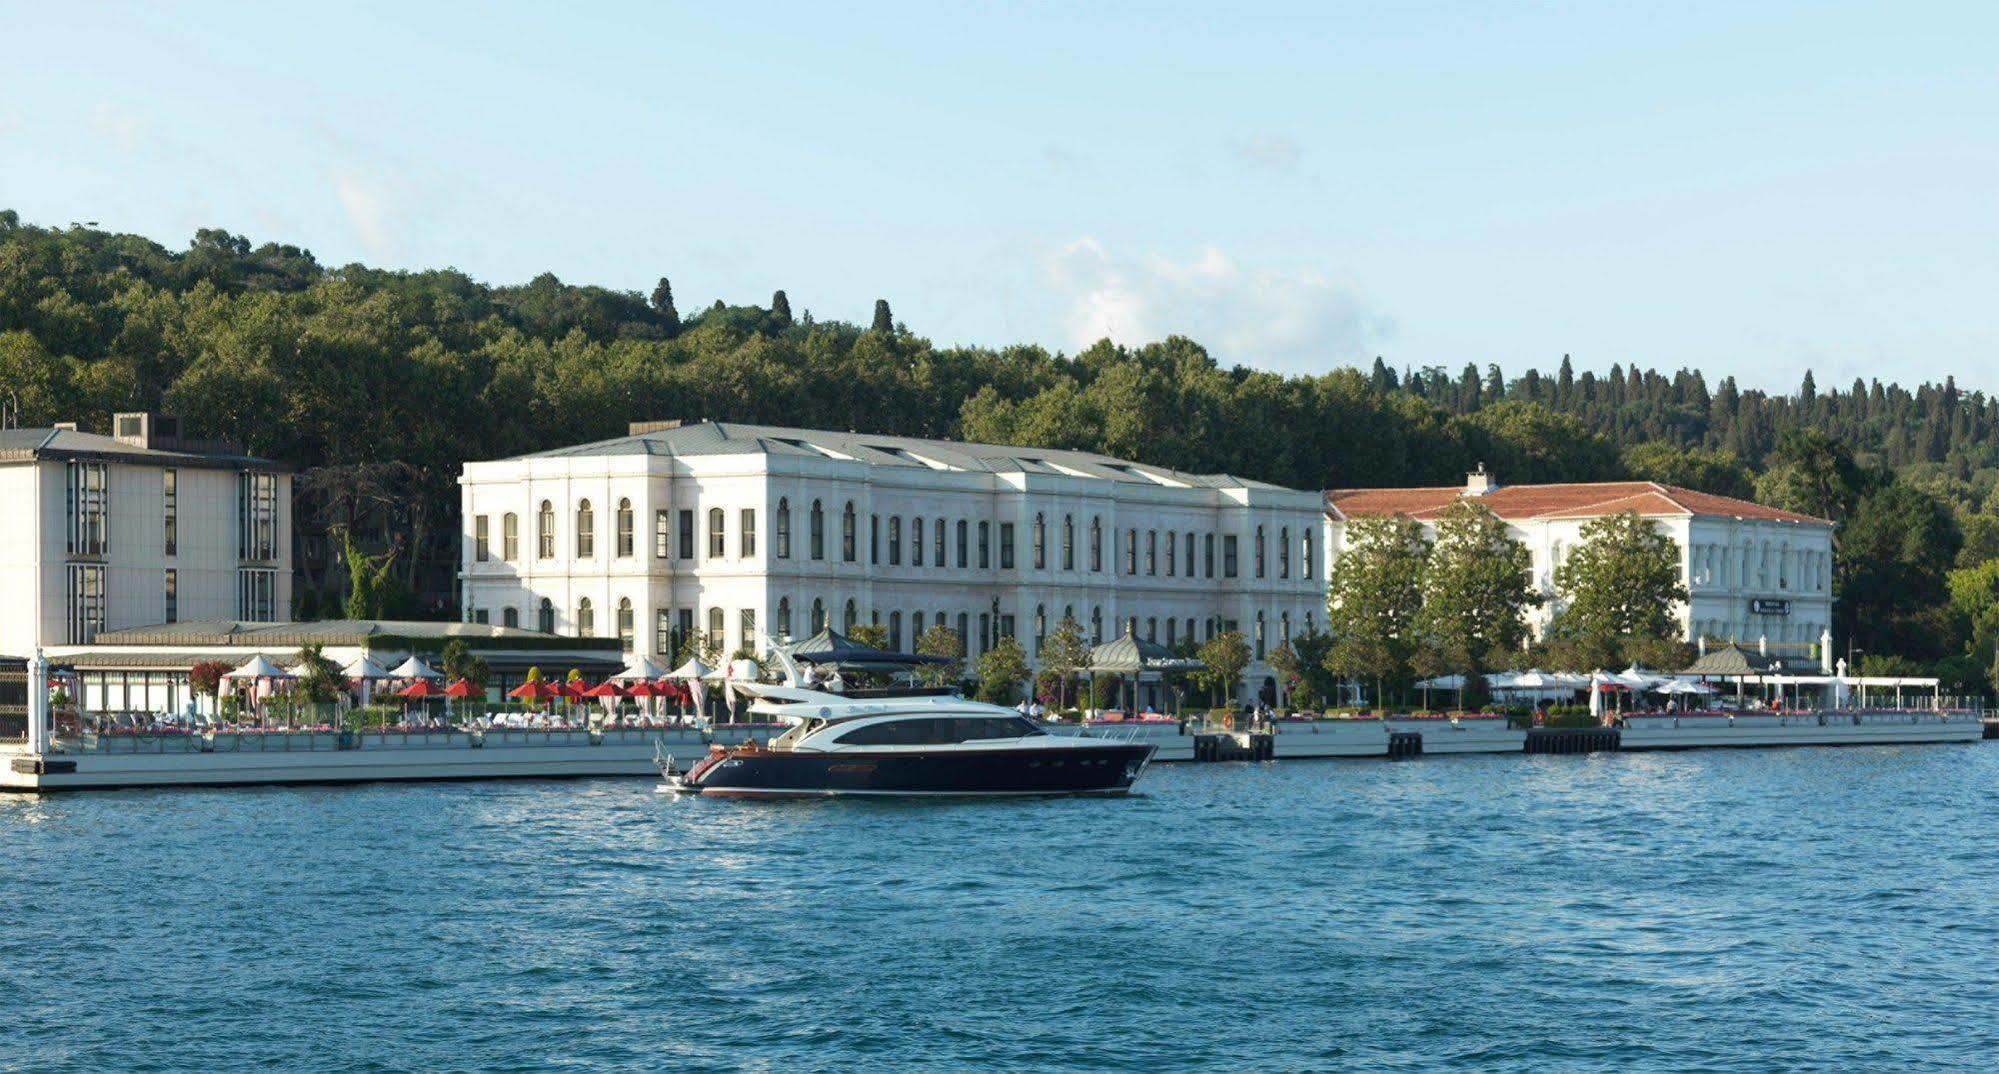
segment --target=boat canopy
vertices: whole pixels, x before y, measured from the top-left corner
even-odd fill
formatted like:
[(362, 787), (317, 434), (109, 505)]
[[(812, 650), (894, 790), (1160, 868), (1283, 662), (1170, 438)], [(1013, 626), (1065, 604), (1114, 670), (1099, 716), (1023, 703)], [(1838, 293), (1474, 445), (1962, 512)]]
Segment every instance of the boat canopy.
[(794, 660), (817, 665), (862, 670), (877, 670), (905, 668), (917, 665), (943, 665), (957, 663), (951, 658), (926, 654), (891, 652), (860, 643), (827, 627), (809, 638), (781, 648)]

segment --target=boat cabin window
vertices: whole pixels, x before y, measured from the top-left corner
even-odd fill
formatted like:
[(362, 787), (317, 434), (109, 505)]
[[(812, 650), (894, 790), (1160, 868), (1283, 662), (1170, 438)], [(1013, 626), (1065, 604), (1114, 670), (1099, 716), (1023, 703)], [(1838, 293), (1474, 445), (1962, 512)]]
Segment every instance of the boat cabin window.
[(835, 741), (850, 745), (941, 745), (995, 739), (1013, 739), (1043, 734), (1042, 730), (1030, 721), (1017, 716), (996, 716), (992, 717), (945, 717), (898, 719), (858, 727), (843, 734)]

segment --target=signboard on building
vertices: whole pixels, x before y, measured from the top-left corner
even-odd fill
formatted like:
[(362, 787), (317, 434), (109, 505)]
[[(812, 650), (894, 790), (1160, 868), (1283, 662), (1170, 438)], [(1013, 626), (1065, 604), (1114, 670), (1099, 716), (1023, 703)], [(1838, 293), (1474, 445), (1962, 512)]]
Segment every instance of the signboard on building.
[(1765, 615), (1789, 615), (1791, 608), (1791, 602), (1787, 599), (1765, 598), (1753, 598), (1750, 602), (1750, 610), (1752, 614)]

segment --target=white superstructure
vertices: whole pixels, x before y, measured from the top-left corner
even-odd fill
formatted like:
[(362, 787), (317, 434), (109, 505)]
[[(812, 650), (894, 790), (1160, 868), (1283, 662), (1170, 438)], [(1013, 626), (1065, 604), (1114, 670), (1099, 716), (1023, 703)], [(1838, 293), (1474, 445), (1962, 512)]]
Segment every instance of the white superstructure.
[(964, 638), (969, 663), (1002, 636), (1013, 636), (1031, 657), (1065, 614), (1076, 618), (1087, 640), (1107, 641), (1126, 630), (1168, 644), (1240, 629), (1256, 658), (1244, 676), (1259, 691), (1271, 675), (1261, 656), (1323, 616), (1322, 496), (1225, 475), (1194, 475), (1081, 452), (709, 422), (640, 424), (625, 438), (466, 466), (461, 478), (463, 509), (462, 605), (471, 620), (623, 639), (630, 651), (669, 657), (682, 631), (699, 630), (734, 652), (763, 630), (780, 637), (879, 622), (893, 648), (909, 649), (922, 631), (941, 622)]
[(9, 506), (10, 520), (0, 531), (0, 653), (25, 655), (34, 648), (89, 644), (100, 631), (199, 619), (288, 620), (291, 589), (291, 477), (281, 466), (216, 445), (182, 440), (175, 420), (148, 414), (117, 414), (112, 437), (82, 432), (70, 426), (0, 429), (0, 495)]

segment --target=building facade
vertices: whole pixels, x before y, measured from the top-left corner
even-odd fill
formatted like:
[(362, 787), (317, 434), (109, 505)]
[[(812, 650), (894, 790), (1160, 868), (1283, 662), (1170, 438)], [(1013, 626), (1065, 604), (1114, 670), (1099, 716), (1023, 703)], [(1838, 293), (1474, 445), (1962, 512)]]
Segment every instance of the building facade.
[(1259, 691), (1271, 674), (1261, 658), (1323, 615), (1321, 496), (1222, 475), (1192, 475), (1080, 452), (705, 422), (640, 424), (625, 438), (465, 466), (461, 481), (464, 527), (461, 604), (468, 619), (567, 634), (619, 637), (628, 651), (669, 658), (686, 632), (698, 630), (727, 652), (756, 647), (759, 630), (779, 639), (866, 623), (883, 625), (891, 648), (909, 649), (926, 629), (941, 623), (960, 634), (970, 663), (1002, 637), (1014, 637), (1031, 657), (1065, 615), (1079, 622), (1086, 639), (1109, 640), (1126, 631), (1168, 644), (1240, 629), (1255, 658), (1245, 677)]
[(1470, 475), (1464, 487), (1329, 490), (1326, 494), (1329, 548), (1335, 556), (1344, 546), (1346, 522), (1352, 518), (1403, 514), (1421, 523), (1430, 538), (1442, 511), (1459, 498), (1475, 498), (1495, 513), (1531, 553), (1533, 583), (1546, 602), (1529, 615), (1534, 634), (1540, 637), (1562, 609), (1553, 574), (1580, 543), (1582, 527), (1595, 518), (1632, 510), (1675, 542), (1690, 601), (1676, 609), (1687, 641), (1714, 640), (1803, 646), (1820, 642), (1832, 621), (1832, 522), (1737, 499), (1650, 482), (1620, 482), (1501, 486), (1481, 472)]
[(102, 631), (196, 619), (288, 620), (291, 591), (291, 477), (279, 464), (249, 457), (219, 445), (183, 440), (173, 419), (150, 414), (118, 414), (112, 437), (82, 432), (71, 425), (0, 430), (0, 494), (20, 512), (18, 524), (0, 528), (0, 605), (21, 611), (0, 618), (0, 652), (19, 656), (35, 648), (89, 644)]

